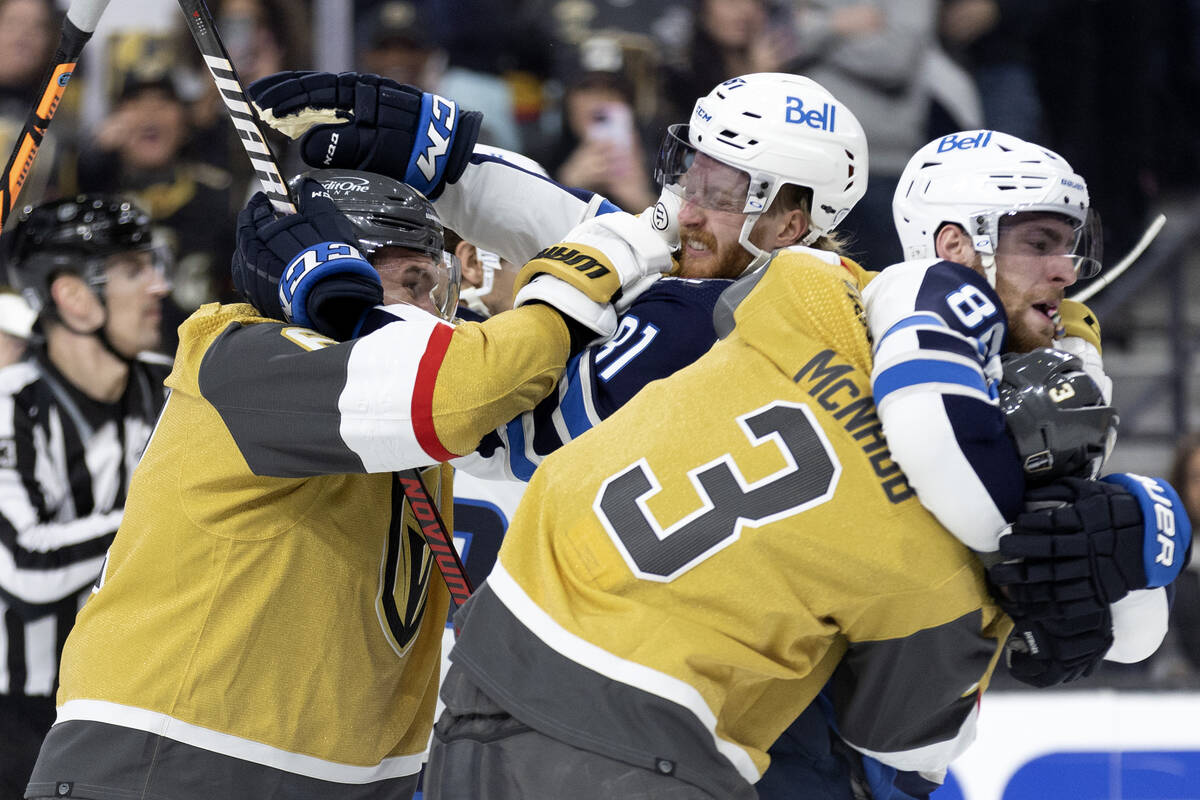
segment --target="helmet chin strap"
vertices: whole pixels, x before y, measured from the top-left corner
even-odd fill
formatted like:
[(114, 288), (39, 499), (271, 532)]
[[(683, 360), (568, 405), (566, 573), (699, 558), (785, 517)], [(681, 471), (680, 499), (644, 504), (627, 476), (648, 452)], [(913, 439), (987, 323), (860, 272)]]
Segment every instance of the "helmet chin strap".
[(109, 320), (109, 314), (104, 293), (100, 287), (92, 286), (93, 290), (99, 300), (104, 311), (104, 319), (96, 329), (90, 331), (77, 329), (66, 321), (58, 311), (57, 307), (52, 307), (52, 314), (56, 321), (70, 332), (79, 336), (94, 336), (106, 351), (122, 362), (128, 365), (136, 361), (136, 356), (130, 357), (119, 352), (113, 344), (108, 334), (107, 328)]
[(980, 253), (981, 263), (984, 271), (984, 275), (989, 285), (994, 289), (996, 288), (997, 266), (994, 253)]
[(771, 258), (772, 252), (765, 251), (750, 241), (750, 233), (761, 215), (761, 212), (747, 214), (739, 235), (738, 243), (754, 257), (743, 271), (742, 276), (751, 273), (765, 265)]
[[(760, 212), (748, 214), (740, 232), (738, 242), (744, 249), (752, 254), (753, 258), (742, 274), (746, 275), (764, 266), (770, 259), (775, 251), (765, 251), (750, 241), (750, 233), (761, 215)], [(809, 246), (821, 236), (823, 231), (810, 225), (806, 233), (795, 244), (803, 246)], [(989, 278), (994, 288), (994, 266), (993, 275)]]

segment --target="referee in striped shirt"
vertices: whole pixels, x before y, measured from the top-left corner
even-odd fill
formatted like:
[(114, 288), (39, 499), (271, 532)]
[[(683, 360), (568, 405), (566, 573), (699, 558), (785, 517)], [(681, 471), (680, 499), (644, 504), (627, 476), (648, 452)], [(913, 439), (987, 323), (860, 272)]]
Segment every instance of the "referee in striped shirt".
[(0, 368), (0, 742), (0, 797), (22, 797), (44, 735), (54, 721), (59, 655), (77, 612), (100, 573), (106, 551), (120, 523), (130, 476), (142, 453), (164, 401), (163, 381), (171, 366), (168, 358), (145, 354), (160, 346), (161, 302), (170, 289), (161, 252), (153, 246), (149, 218), (127, 198), (95, 194), (28, 207), (0, 241), (0, 252), (11, 284), (20, 290), (38, 315), (25, 359)]

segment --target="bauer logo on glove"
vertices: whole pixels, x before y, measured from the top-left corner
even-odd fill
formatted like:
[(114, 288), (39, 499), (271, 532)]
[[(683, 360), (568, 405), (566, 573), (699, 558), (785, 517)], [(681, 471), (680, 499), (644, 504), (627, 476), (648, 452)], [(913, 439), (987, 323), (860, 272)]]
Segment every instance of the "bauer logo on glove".
[(1145, 523), (1143, 559), (1149, 587), (1165, 586), (1178, 575), (1191, 540), (1191, 526), (1176, 490), (1164, 480), (1128, 473), (1108, 475), (1101, 480), (1122, 486), (1137, 498)]

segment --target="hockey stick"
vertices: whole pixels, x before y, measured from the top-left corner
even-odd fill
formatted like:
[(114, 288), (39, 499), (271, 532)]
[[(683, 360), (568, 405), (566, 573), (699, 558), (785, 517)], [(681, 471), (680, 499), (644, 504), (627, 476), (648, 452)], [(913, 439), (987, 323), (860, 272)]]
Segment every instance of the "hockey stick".
[(91, 37), (109, 0), (72, 0), (63, 23), (59, 41), (43, 81), (39, 100), (31, 110), (15, 142), (14, 147), (3, 173), (0, 189), (0, 232), (4, 228), (19, 193), (28, 176), (47, 129), (57, 109), (84, 46)]
[(473, 591), (472, 584), (451, 537), (447, 536), (447, 530), (435, 503), (430, 497), (417, 469), (401, 471), (398, 478), (410, 506), (419, 523), (456, 607), (462, 607)]
[(1101, 290), (1113, 282), (1137, 260), (1157, 236), (1166, 222), (1166, 216), (1160, 213), (1148, 227), (1140, 239), (1126, 256), (1106, 273), (1103, 279), (1095, 282), (1084, 288), (1070, 299), (1077, 302), (1085, 302)]
[[(236, 127), (240, 140), (252, 163), (265, 193), (279, 212), (295, 213), (296, 209), (278, 166), (278, 162), (261, 132), (260, 121), (252, 105), (247, 102), (244, 89), (229, 58), (210, 12), (203, 0), (178, 0), (188, 20), (188, 25)], [(473, 591), (473, 587), (450, 534), (424, 484), (417, 469), (400, 470), (398, 479), (405, 497), (418, 521), (456, 606), (461, 606)]]
[(286, 213), (296, 213), (296, 208), (290, 197), (278, 166), (278, 162), (262, 134), (256, 112), (247, 100), (244, 89), (220, 37), (211, 13), (203, 0), (178, 0), (186, 16), (189, 29), (232, 119), (242, 145), (250, 159), (263, 190), (276, 210)]

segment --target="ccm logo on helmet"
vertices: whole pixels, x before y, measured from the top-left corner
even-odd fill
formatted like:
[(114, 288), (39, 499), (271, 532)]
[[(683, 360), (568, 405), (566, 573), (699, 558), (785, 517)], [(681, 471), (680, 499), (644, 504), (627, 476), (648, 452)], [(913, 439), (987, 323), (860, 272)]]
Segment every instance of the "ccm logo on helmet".
[(940, 140), (937, 147), (937, 152), (941, 153), (953, 150), (965, 150), (982, 148), (987, 146), (992, 135), (992, 131), (982, 131), (975, 136), (971, 137), (960, 137), (956, 134), (947, 135)]
[(788, 96), (785, 114), (785, 122), (793, 124), (803, 124), (815, 129), (831, 132), (835, 132), (836, 128), (835, 118), (836, 114), (836, 106), (826, 103), (822, 104), (821, 110), (805, 110), (803, 99), (798, 97)]

